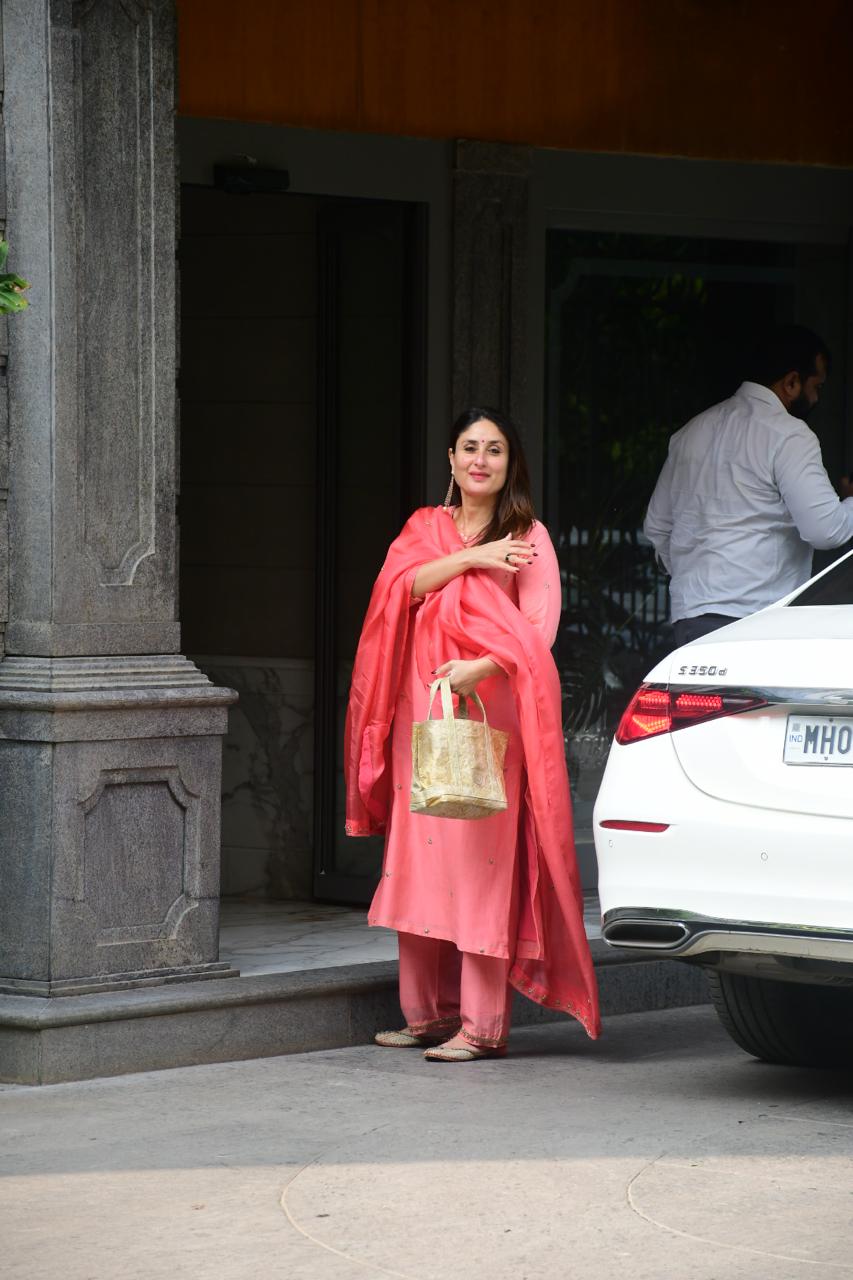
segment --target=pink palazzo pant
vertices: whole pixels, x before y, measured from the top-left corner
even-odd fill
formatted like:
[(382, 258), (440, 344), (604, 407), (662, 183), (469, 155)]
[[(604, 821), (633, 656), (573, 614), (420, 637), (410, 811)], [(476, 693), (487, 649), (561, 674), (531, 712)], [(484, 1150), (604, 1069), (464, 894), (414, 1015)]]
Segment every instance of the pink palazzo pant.
[(417, 1034), (447, 1034), (448, 1039), (461, 1027), (462, 1036), (476, 1046), (497, 1047), (506, 1043), (510, 1026), (512, 990), (508, 983), (510, 961), (504, 958), (459, 951), (453, 942), (398, 932), (401, 1007), (408, 1027)]

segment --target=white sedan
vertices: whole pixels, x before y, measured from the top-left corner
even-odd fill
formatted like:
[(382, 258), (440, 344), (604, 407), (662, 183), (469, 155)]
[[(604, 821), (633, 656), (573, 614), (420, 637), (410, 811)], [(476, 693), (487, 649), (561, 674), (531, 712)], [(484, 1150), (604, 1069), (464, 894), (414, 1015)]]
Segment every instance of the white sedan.
[(853, 551), (777, 605), (729, 625), (672, 653), (650, 672), (621, 718), (593, 814), (604, 938), (612, 945), (659, 953), (708, 967), (714, 1004), (729, 1033), (747, 1051), (764, 1060), (809, 1065), (853, 1065)]

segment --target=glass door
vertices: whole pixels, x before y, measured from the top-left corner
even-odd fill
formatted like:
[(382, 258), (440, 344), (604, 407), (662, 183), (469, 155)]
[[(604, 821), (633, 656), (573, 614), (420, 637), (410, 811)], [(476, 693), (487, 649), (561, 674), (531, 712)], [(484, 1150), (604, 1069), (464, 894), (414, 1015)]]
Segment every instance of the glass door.
[(567, 754), (576, 812), (576, 833), (585, 887), (594, 888), (596, 875), (591, 836), (592, 809), (615, 726), (636, 685), (673, 643), (668, 617), (667, 586), (642, 531), (644, 512), (666, 454), (670, 435), (701, 410), (732, 394), (744, 376), (743, 357), (758, 330), (772, 323), (794, 320), (818, 330), (837, 355), (824, 399), (810, 424), (820, 436), (828, 471), (834, 479), (846, 468), (843, 452), (846, 250), (838, 246), (554, 230), (549, 232), (547, 246), (547, 467), (546, 516), (560, 559), (564, 612), (555, 652), (563, 686)]

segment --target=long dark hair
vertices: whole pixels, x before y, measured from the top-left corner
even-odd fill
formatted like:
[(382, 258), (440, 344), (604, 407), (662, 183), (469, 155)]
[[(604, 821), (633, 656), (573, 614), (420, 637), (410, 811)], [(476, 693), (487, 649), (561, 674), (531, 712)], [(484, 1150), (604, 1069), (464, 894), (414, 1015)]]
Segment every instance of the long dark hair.
[[(518, 428), (508, 416), (492, 408), (471, 406), (462, 412), (452, 426), (449, 439), (449, 447), (454, 453), (460, 435), (479, 420), (484, 419), (494, 423), (506, 438), (509, 448), (509, 457), (506, 481), (499, 494), (492, 519), (476, 542), (482, 543), (497, 540), (508, 536), (521, 537), (529, 531), (536, 518), (530, 488), (529, 472)], [(461, 492), (454, 480), (448, 506), (461, 505)]]

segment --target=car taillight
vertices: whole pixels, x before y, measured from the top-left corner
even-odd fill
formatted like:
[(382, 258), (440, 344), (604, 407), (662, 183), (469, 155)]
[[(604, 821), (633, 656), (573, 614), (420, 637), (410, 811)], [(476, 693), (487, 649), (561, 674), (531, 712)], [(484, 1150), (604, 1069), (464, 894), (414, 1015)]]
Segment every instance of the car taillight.
[(643, 684), (637, 691), (622, 717), (615, 736), (618, 743), (626, 745), (665, 733), (669, 733), (717, 718), (755, 709), (767, 705), (765, 699), (744, 692), (730, 693), (711, 691), (680, 691)]

